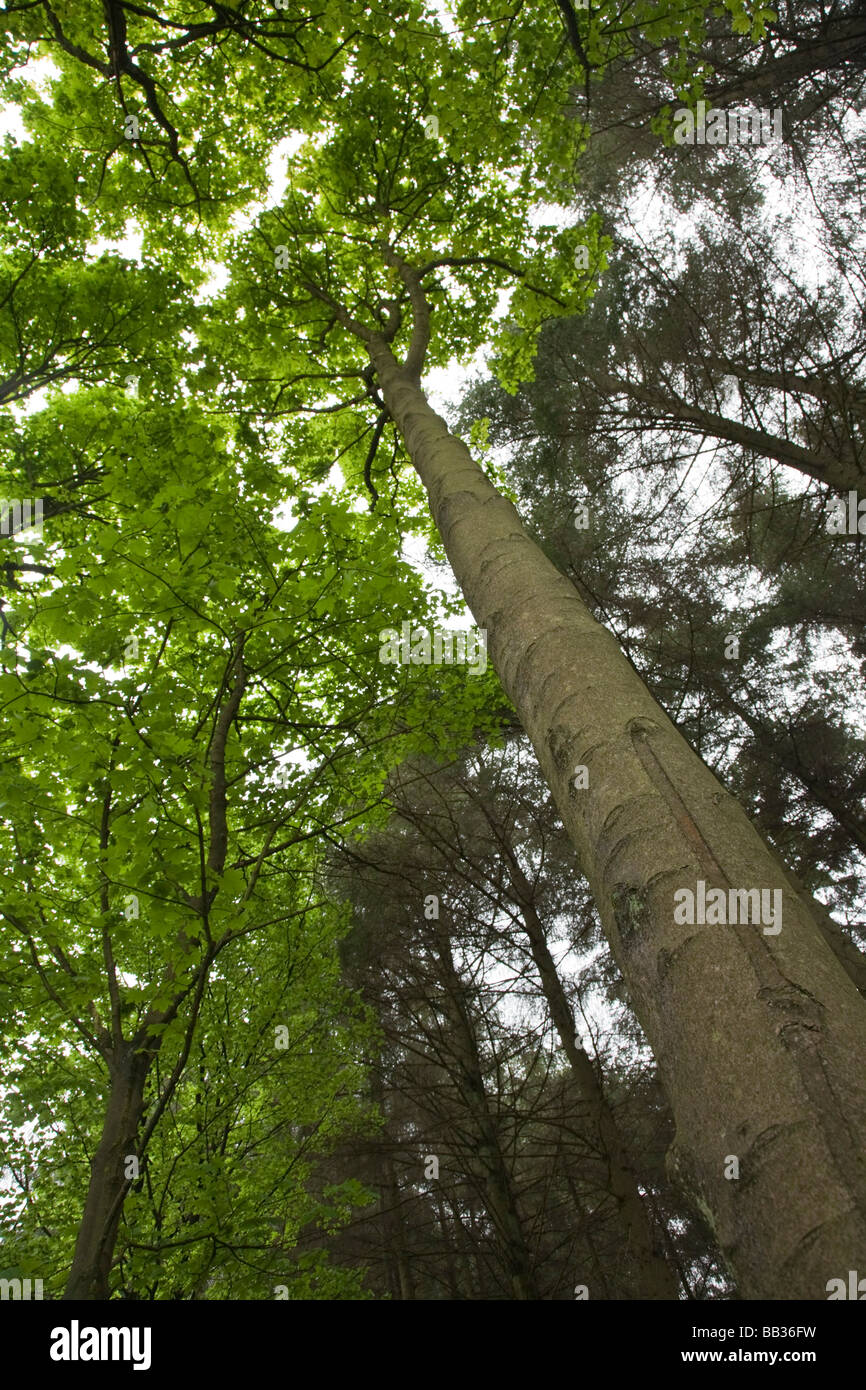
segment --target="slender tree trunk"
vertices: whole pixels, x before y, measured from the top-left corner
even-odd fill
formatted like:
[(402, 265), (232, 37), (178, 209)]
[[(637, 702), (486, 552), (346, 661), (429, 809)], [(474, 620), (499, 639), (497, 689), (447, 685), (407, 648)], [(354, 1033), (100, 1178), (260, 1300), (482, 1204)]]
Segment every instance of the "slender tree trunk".
[(709, 683), (714, 694), (733, 710), (753, 734), (759, 746), (786, 771), (796, 778), (817, 803), (827, 811), (850, 837), (854, 846), (861, 852), (866, 852), (866, 820), (853, 809), (825, 779), (800, 761), (791, 739), (769, 727), (739, 700), (730, 694), (722, 681), (713, 681)]
[[(593, 892), (609, 941), (656, 1057), (678, 1128), (668, 1164), (707, 1217), (746, 1297), (823, 1299), (829, 1279), (866, 1266), (866, 1006), (821, 935), (817, 922), (738, 804), (697, 756), (650, 694), (608, 631), (594, 620), (574, 588), (529, 538), (513, 505), (497, 492), (465, 448), (430, 407), (419, 386), (426, 313), (418, 280), (408, 275), (418, 338), (401, 368), (382, 337), (366, 335), (384, 399), (424, 485), (451, 565), (479, 627), (487, 629), (493, 663), (527, 730)], [(700, 879), (710, 888), (780, 890), (783, 926), (777, 935), (764, 934), (761, 925), (676, 925), (673, 892), (695, 886)], [(724, 1176), (730, 1155), (739, 1158), (740, 1180)], [(588, 768), (588, 788), (575, 785), (575, 767)]]
[[(718, 77), (708, 87), (706, 95), (710, 100), (723, 101), (728, 105), (777, 95), (784, 84), (800, 82), (804, 78), (824, 72), (842, 70), (849, 65), (862, 66), (864, 47), (866, 43), (866, 15), (832, 17), (821, 24), (820, 34), (794, 36), (794, 46), (791, 51), (775, 56), (746, 74), (740, 71), (728, 82)], [(773, 29), (782, 27), (774, 24)]]
[(391, 1126), (397, 1123), (386, 1105), (385, 1090), (382, 1079), (383, 1056), (380, 1054), (379, 1063), (371, 1073), (371, 1096), (376, 1109), (385, 1116), (386, 1124), (382, 1144), (375, 1148), (376, 1179), (379, 1192), (379, 1210), (382, 1241), (382, 1256), (392, 1296), (404, 1301), (414, 1299), (414, 1290), (406, 1257), (403, 1236), (403, 1218), (400, 1208), (400, 1192), (391, 1148)]
[[(217, 948), (211, 945), (200, 961), (190, 981), (181, 985), (175, 963), (168, 962), (163, 973), (163, 984), (179, 983), (179, 990), (166, 1010), (148, 1012), (132, 1040), (123, 1040), (117, 978), (109, 936), (105, 936), (109, 990), (113, 995), (112, 1022), (113, 1049), (102, 1053), (109, 1065), (110, 1091), (102, 1135), (91, 1163), (91, 1176), (64, 1299), (108, 1299), (109, 1279), (125, 1194), (130, 1184), (124, 1173), (126, 1157), (139, 1154), (137, 1134), (144, 1117), (144, 1091), (150, 1069), (162, 1043), (150, 1030), (154, 1025), (171, 1023), (188, 995), (191, 1001), (184, 1039), (178, 1059), (142, 1132), (142, 1152), (180, 1079), (191, 1048), (204, 989)], [(228, 841), (225, 757), (227, 740), (246, 686), (242, 635), (232, 653), (231, 669), (235, 676), (216, 717), (209, 752), (212, 780), (208, 808), (209, 836), (207, 869), (222, 874)], [(213, 887), (206, 897), (186, 898), (190, 909), (204, 917), (218, 890)], [(175, 938), (185, 954), (198, 944), (182, 927)], [(102, 843), (107, 846), (109, 801), (105, 801)]]
[(435, 1202), (439, 1227), (442, 1237), (444, 1261), (447, 1283), (451, 1300), (459, 1300), (459, 1285), (456, 1266), (454, 1258), (454, 1239), (456, 1234), (453, 1221), (447, 1219), (445, 1207), (441, 1192), (437, 1187), (435, 1198)]
[(144, 1090), (151, 1059), (126, 1042), (111, 1067), (111, 1086), (101, 1138), (91, 1161), (91, 1173), (82, 1221), (78, 1232), (72, 1264), (63, 1299), (68, 1300), (107, 1300), (109, 1296), (109, 1278), (125, 1193), (129, 1185), (125, 1175), (125, 1159), (137, 1153), (136, 1138), (144, 1113)]
[(506, 849), (507, 869), (554, 1025), (571, 1069), (579, 1095), (588, 1104), (592, 1123), (604, 1157), (605, 1173), (604, 1187), (614, 1199), (635, 1269), (634, 1296), (640, 1299), (678, 1299), (678, 1282), (666, 1260), (656, 1253), (651, 1225), (614, 1116), (605, 1098), (592, 1062), (578, 1041), (572, 1010), (548, 947), (543, 928), (534, 905), (532, 888), (512, 853)]
[(471, 1298), (482, 1300), (487, 1283), (487, 1272), (479, 1252), (482, 1248), (483, 1236), (480, 1231), (474, 1206), (470, 1205), (468, 1213), (468, 1227), (464, 1225), (458, 1206), (455, 1210), (455, 1218), (458, 1222), (467, 1256), (466, 1262)]
[[(611, 1293), (604, 1267), (600, 1259), (592, 1232), (592, 1217), (581, 1198), (574, 1180), (569, 1174), (567, 1184), (579, 1221), (579, 1233), (585, 1242), (588, 1250), (592, 1273), (592, 1282), (587, 1283), (587, 1294), (594, 1289), (597, 1298), (601, 1298), (607, 1301), (611, 1300)], [(575, 1283), (575, 1288), (584, 1281), (578, 1278)]]
[(400, 1193), (392, 1156), (388, 1151), (384, 1156), (385, 1186), (383, 1197), (387, 1194), (387, 1206), (383, 1203), (383, 1212), (388, 1243), (387, 1255), (396, 1275), (396, 1280), (400, 1301), (410, 1301), (414, 1299), (414, 1289), (404, 1247), (402, 1217), (400, 1210)]
[(593, 370), (589, 376), (597, 388), (612, 395), (625, 394), (631, 401), (647, 405), (658, 414), (661, 422), (678, 421), (700, 433), (753, 450), (826, 485), (837, 492), (844, 493), (863, 485), (864, 475), (858, 460), (854, 458), (842, 459), (838, 453), (819, 454), (795, 442), (688, 402), (661, 388), (651, 387)]
[(479, 1137), (477, 1156), (482, 1172), (485, 1203), (497, 1232), (515, 1300), (534, 1300), (539, 1297), (530, 1255), (515, 1201), (510, 1177), (502, 1151), (498, 1127), (489, 1107), (475, 1034), (465, 1001), (465, 987), (455, 967), (446, 931), (441, 924), (436, 927), (436, 953), (441, 968), (444, 990), (441, 1002), (451, 1025), (449, 1041), (458, 1063), (456, 1082), (476, 1125)]
[(460, 1210), (459, 1198), (455, 1192), (454, 1196), (449, 1195), (448, 1204), (454, 1236), (454, 1242), (458, 1257), (457, 1271), (458, 1275), (456, 1298), (463, 1301), (472, 1301), (480, 1297), (483, 1286), (480, 1264), (473, 1230), (467, 1228)]

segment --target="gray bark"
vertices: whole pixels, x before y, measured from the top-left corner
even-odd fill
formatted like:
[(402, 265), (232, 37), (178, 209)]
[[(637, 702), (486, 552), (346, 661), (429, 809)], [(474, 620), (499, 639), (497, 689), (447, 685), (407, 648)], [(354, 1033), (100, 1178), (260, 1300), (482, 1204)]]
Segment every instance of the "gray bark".
[[(417, 272), (404, 274), (413, 302), (416, 332), (405, 365), (399, 366), (383, 336), (363, 331), (381, 391), (424, 486), (452, 568), (479, 626), (488, 630), (492, 662), (531, 739), (598, 906), (607, 936), (657, 1060), (678, 1128), (669, 1165), (709, 1220), (745, 1297), (824, 1299), (827, 1281), (866, 1264), (866, 1005), (822, 936), (818, 923), (740, 807), (697, 756), (650, 694), (608, 631), (595, 621), (575, 590), (529, 538), (513, 505), (496, 491), (464, 446), (430, 407), (420, 388), (428, 316)], [(781, 933), (766, 936), (759, 925), (676, 925), (673, 891), (694, 887), (700, 878), (710, 887), (780, 890), (783, 906)], [(740, 1158), (740, 1180), (724, 1178), (727, 1155)], [(590, 770), (587, 790), (574, 787), (574, 768), (582, 764)]]

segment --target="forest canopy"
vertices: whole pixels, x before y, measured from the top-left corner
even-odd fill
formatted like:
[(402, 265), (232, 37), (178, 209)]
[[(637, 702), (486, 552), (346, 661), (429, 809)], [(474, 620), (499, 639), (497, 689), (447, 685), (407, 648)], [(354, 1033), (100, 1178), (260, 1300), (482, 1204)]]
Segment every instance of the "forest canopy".
[(0, 50), (0, 846), (0, 1293), (71, 1300), (689, 1300), (846, 1298), (848, 1270), (866, 1269), (865, 605), (861, 538), (866, 532), (866, 4), (861, 0), (624, 0), (375, 4), (290, 0), (7, 0)]

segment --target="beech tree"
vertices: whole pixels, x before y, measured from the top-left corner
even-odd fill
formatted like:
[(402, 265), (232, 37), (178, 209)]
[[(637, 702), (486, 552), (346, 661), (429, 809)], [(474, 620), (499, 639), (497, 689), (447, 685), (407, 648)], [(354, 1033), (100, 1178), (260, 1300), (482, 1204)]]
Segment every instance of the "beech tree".
[[(343, 126), (299, 168), (283, 211), (265, 217), (243, 252), (244, 295), (256, 293), (248, 277), (252, 248), (260, 239), (291, 274), (284, 290), (261, 257), (258, 283), (273, 334), (282, 307), (302, 313), (323, 349), (333, 329), (340, 333), (332, 369), (365, 378), (364, 360), (424, 488), (449, 562), (479, 627), (487, 629), (494, 666), (535, 748), (662, 1072), (678, 1128), (670, 1162), (695, 1201), (705, 1210), (747, 1296), (817, 1296), (827, 1283), (827, 1268), (852, 1260), (866, 1234), (854, 1148), (837, 1128), (835, 1096), (846, 1094), (846, 1132), (855, 1136), (866, 1121), (865, 1098), (850, 1069), (866, 1029), (862, 998), (823, 938), (815, 914), (741, 809), (660, 708), (612, 637), (526, 533), (515, 509), (427, 402), (419, 382), (432, 344), (432, 362), (465, 331), (465, 278), (514, 253), (507, 240), (492, 248), (483, 187), (464, 212), (454, 204), (460, 170), (448, 168), (448, 150), (431, 152), (419, 124), (391, 107), (394, 132), (388, 144), (379, 137), (390, 99), (367, 83), (358, 95), (357, 127), (344, 109)], [(673, 892), (699, 880), (723, 893), (755, 885), (782, 895), (784, 929), (775, 937), (735, 923), (725, 931), (684, 929), (673, 922)], [(547, 249), (525, 265), (511, 308), (530, 326), (546, 300), (568, 294), (575, 272)], [(754, 1179), (737, 1186), (724, 1175), (726, 1154), (736, 1154)], [(447, 269), (461, 289), (446, 298), (431, 279)], [(328, 227), (338, 188), (343, 211), (337, 237)], [(505, 356), (504, 373), (520, 374), (522, 347)], [(604, 255), (595, 229), (589, 228), (588, 256)], [(439, 229), (449, 214), (447, 246)], [(412, 208), (423, 198), (424, 220)], [(587, 786), (574, 783), (582, 767)]]
[[(376, 552), (375, 521), (354, 520), (320, 498), (288, 534), (257, 516), (270, 486), (260, 472), (254, 508), (236, 497), (237, 444), (189, 408), (137, 407), (112, 393), (107, 414), (104, 399), (59, 397), (53, 410), (31, 417), (30, 441), (38, 439), (43, 487), (54, 471), (63, 497), (70, 452), (110, 459), (83, 516), (68, 514), (32, 548), (43, 560), (4, 613), (7, 859), (2, 906), (9, 936), (5, 991), (23, 991), (29, 1021), (60, 1051), (84, 1048), (90, 1115), (104, 1085), (103, 1132), (82, 1147), (91, 1169), (67, 1297), (106, 1297), (117, 1228), (131, 1177), (126, 1159), (140, 1164), (185, 1071), (209, 983), (224, 952), (264, 929), (306, 918), (317, 901), (298, 853), (328, 825), (373, 804), (390, 749), (399, 757), (415, 717), (408, 703), (397, 726), (357, 665), (356, 640), (368, 644), (371, 619), (353, 617), (350, 591), (382, 616), (388, 601), (356, 585), (353, 575), (361, 525), (365, 566)], [(389, 570), (396, 613), (420, 590), (407, 566), (402, 581)], [(355, 812), (330, 801), (351, 766)], [(373, 679), (388, 681), (389, 668), (373, 663)], [(300, 745), (307, 765), (287, 761)], [(27, 1049), (25, 1075), (40, 1060)], [(5, 1017), (21, 1022), (20, 1004)]]
[[(326, 5), (325, 20), (298, 7), (261, 19), (221, 6), (143, 8), (117, 1), (94, 24), (75, 8), (15, 4), (2, 62), (8, 77), (31, 44), (61, 71), (49, 100), (13, 76), (31, 140), (53, 154), (8, 158), (16, 177), (1, 346), (10, 400), (52, 385), (48, 406), (8, 427), (6, 463), (18, 494), (57, 496), (56, 528), (10, 562), (3, 687), (11, 761), (8, 829), (8, 984), (28, 992), (28, 1025), (92, 1059), (101, 1112), (66, 1297), (108, 1297), (132, 1156), (140, 1158), (180, 1089), (197, 1136), (210, 1134), (186, 1068), (224, 952), (244, 979), (246, 941), (318, 910), (301, 848), (381, 806), (387, 768), (494, 727), (504, 703), (491, 684), (465, 682), (453, 708), (381, 661), (379, 630), (439, 615), (400, 552), (406, 533), (421, 535), (450, 570), (487, 643), (498, 680), (532, 744), (659, 1070), (677, 1130), (668, 1166), (709, 1225), (745, 1297), (823, 1297), (829, 1279), (866, 1260), (864, 1004), (812, 898), (661, 706), (619, 643), (530, 534), (493, 465), (485, 469), (426, 399), (424, 376), (492, 341), (499, 380), (511, 392), (532, 375), (543, 324), (586, 312), (617, 247), (594, 208), (562, 216), (590, 130), (573, 116), (576, 78), (589, 89), (652, 49), (663, 54), (663, 108), (708, 93), (714, 49), (733, 54), (716, 90), (763, 90), (762, 60), (775, 81), (794, 33), (767, 38), (767, 10), (736, 0), (711, 15), (743, 38), (705, 48), (703, 6), (604, 3), (590, 13), (541, 3), (492, 20), (475, 2), (457, 6), (451, 33), (415, 6), (408, 17)], [(537, 1292), (479, 1084), (481, 1069), (449, 936), (441, 927), (434, 943), (452, 1033), (488, 1155), (486, 1192), (517, 1297)], [(784, 351), (751, 386), (818, 400), (784, 462), (819, 461), (823, 477), (843, 488), (861, 477), (856, 379), (843, 400), (814, 391)], [(640, 384), (640, 403), (747, 448), (768, 450), (769, 430)], [(683, 892), (729, 901), (756, 891), (780, 903), (771, 934), (760, 920), (682, 922), (673, 910)], [(44, 200), (56, 148), (76, 171), (60, 191), (69, 218), (42, 224), (22, 208), (28, 167)], [(133, 1207), (128, 1259), (162, 1251), (163, 1205), (152, 1199), (148, 1218)], [(143, 296), (171, 296), (162, 324), (179, 339), (164, 356), (143, 342)], [(849, 64), (858, 28), (850, 25), (810, 44), (812, 65)], [(115, 254), (93, 264), (97, 238), (119, 238), (131, 216), (143, 249), (135, 274)], [(265, 163), (278, 135), (297, 135), (283, 193), (268, 193)], [(623, 385), (583, 342), (578, 370), (604, 396)], [(269, 1218), (288, 1247), (299, 1222), (257, 1209), (242, 1216), (257, 1247)], [(513, 844), (500, 843), (517, 905), (531, 918), (532, 898)], [(643, 1207), (621, 1162), (615, 1194), (637, 1233)], [(290, 803), (254, 781), (288, 759)], [(192, 1291), (232, 1286), (199, 1264), (178, 1279)], [(563, 1043), (588, 1095), (593, 1085), (558, 1003)], [(131, 407), (114, 376), (124, 358), (147, 404)], [(268, 1070), (260, 1047), (226, 1060), (227, 1089), (245, 1054), (260, 1077)], [(203, 1213), (211, 1245), (221, 1216), (214, 1180)], [(251, 1157), (239, 1148), (231, 1181), (245, 1190)], [(47, 250), (69, 259), (68, 280), (40, 263)], [(537, 925), (525, 919), (540, 970), (548, 971)], [(289, 1113), (264, 1168), (291, 1143)], [(616, 1140), (595, 1097), (595, 1121), (614, 1155)], [(719, 367), (751, 368), (727, 343)], [(271, 519), (288, 502), (295, 525), (284, 532)], [(225, 288), (207, 287), (208, 268), (223, 263)], [(659, 111), (658, 140), (670, 137), (670, 109)], [(121, 892), (140, 910), (117, 911)]]

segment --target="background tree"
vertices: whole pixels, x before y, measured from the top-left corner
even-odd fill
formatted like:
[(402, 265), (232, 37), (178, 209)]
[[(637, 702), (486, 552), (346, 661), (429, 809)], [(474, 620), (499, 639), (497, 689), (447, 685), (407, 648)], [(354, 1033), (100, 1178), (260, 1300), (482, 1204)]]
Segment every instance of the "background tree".
[[(498, 377), (509, 390), (530, 377), (544, 320), (582, 312), (617, 246), (591, 205), (541, 225), (538, 199), (567, 202), (588, 133), (573, 111), (576, 54), (592, 83), (645, 56), (645, 43), (664, 54), (668, 95), (692, 101), (710, 79), (701, 6), (673, 5), (662, 17), (642, 1), (576, 18), (567, 7), (529, 7), (516, 25), (519, 54), (498, 76), (500, 24), (483, 26), (464, 8), (451, 35), (419, 11), (395, 28), (385, 13), (358, 34), (326, 25), (321, 50), (297, 46), (308, 17), (295, 10), (275, 28), (203, 7), (204, 26), (172, 11), (106, 10), (102, 29), (43, 6), (19, 8), (6, 50), (7, 73), (29, 43), (57, 48), (61, 74), (50, 97), (22, 93), (28, 131), (45, 143), (71, 110), (70, 166), (82, 169), (86, 231), (60, 237), (78, 285), (97, 236), (117, 236), (134, 207), (144, 260), (155, 255), (180, 284), (191, 330), (153, 374), (153, 407), (132, 424), (93, 418), (100, 392), (116, 410), (116, 389), (53, 399), (36, 429), (58, 423), (57, 442), (45, 437), (48, 488), (63, 498), (57, 555), (36, 547), (8, 570), (15, 597), (6, 630), (15, 753), (24, 748), (12, 792), (30, 809), (37, 715), (25, 701), (17, 657), (28, 658), (26, 700), (67, 701), (51, 732), (61, 746), (31, 810), (36, 814), (10, 831), (32, 894), (25, 908), (11, 884), (6, 917), (30, 952), (37, 1010), (50, 1001), (114, 1075), (70, 1289), (105, 1293), (126, 1180), (119, 1178), (117, 1156), (141, 1125), (148, 1140), (181, 1082), (217, 957), (258, 928), (311, 907), (277, 892), (269, 866), (381, 801), (386, 766), (414, 751), (440, 755), (455, 736), (455, 711), (417, 705), (423, 685), (387, 677), (375, 660), (375, 632), (407, 612), (433, 618), (418, 585), (396, 561), (406, 534), (436, 532), (531, 740), (654, 1053), (678, 1129), (671, 1164), (709, 1219), (746, 1295), (816, 1296), (828, 1274), (863, 1253), (862, 1179), (855, 1162), (866, 1099), (849, 1063), (862, 1044), (866, 1015), (844, 952), (828, 950), (826, 914), (750, 825), (579, 592), (522, 527), (517, 510), (428, 406), (421, 374), (488, 340), (504, 288), (513, 318), (497, 333)], [(634, 354), (615, 378), (643, 429), (648, 406), (664, 427), (708, 428), (735, 451), (763, 449), (792, 475), (819, 468), (838, 485), (861, 473), (857, 378), (841, 391), (846, 340), (821, 341), (833, 319), (832, 296), (803, 327), (796, 321), (803, 295), (780, 293), (778, 279), (758, 299), (780, 353), (761, 380), (750, 379), (739, 320), (736, 335), (712, 328), (710, 306), (686, 283), (689, 332), (705, 353), (703, 376), (684, 361), (658, 298), (645, 323), (666, 331), (662, 353)], [(473, 1115), (483, 1151), (471, 1172), (511, 1290), (532, 1297), (538, 1287), (526, 1237), (544, 1164), (517, 1136), (539, 1132), (549, 1099), (561, 1108), (570, 1086), (544, 1088), (537, 1045), (503, 1033), (504, 1046), (485, 1056), (477, 1022), (486, 1015), (456, 948), (454, 918), (429, 949), (434, 1021), (437, 998), (460, 1045), (447, 1070), (454, 1106)], [(298, 70), (286, 102), (317, 98), (315, 114), (295, 123), (311, 139), (295, 156), (284, 193), (251, 221), (229, 223), (263, 187), (268, 140), (259, 136), (270, 38), (278, 61)], [(696, 880), (779, 891), (784, 930), (768, 939), (756, 928), (684, 931), (671, 919), (671, 892)], [(15, 323), (4, 336), (22, 390), (87, 364), (88, 314), (64, 302), (72, 347), (46, 324), (28, 361)], [(304, 735), (303, 761), (289, 775), (293, 804), (263, 816), (249, 777), (272, 757), (272, 741)], [(120, 715), (113, 692), (129, 679), (91, 669), (116, 655), (132, 621), (157, 648), (142, 691), (132, 682)], [(107, 920), (118, 885), (159, 902), (166, 952)], [(10, 250), (9, 308), (14, 321), (28, 278), (50, 316), (59, 295), (29, 254)], [(239, 115), (221, 126), (209, 81), (229, 52), (255, 54), (232, 89)], [(476, 740), (502, 704), (487, 685), (455, 710), (464, 737)], [(122, 158), (129, 91), (141, 90), (158, 129)], [(369, 504), (373, 583), (353, 586), (344, 540), (365, 537), (359, 510)], [(802, 771), (850, 837), (850, 786)], [(80, 697), (61, 687), (65, 678), (96, 695), (86, 704), (87, 754), (65, 745)], [(716, 373), (731, 363), (740, 371), (740, 418), (729, 418), (716, 397)], [(762, 42), (768, 14), (732, 0), (733, 32)], [(226, 254), (229, 284), (214, 304), (205, 303), (206, 257)], [(731, 509), (735, 548), (750, 514), (735, 453)], [(229, 1221), (219, 1164), (207, 1195), (206, 1227)], [(277, 542), (266, 518), (294, 492), (291, 542)], [(48, 824), (75, 821), (45, 865), (35, 849)], [(584, 344), (585, 376), (603, 393), (611, 362)], [(513, 851), (508, 876), (525, 914), (532, 880)], [(81, 522), (110, 532), (96, 574)], [(749, 1182), (724, 1173), (723, 1147), (740, 1152)], [(204, 179), (191, 160), (194, 131), (209, 157)], [(159, 1059), (171, 1070), (147, 1109)], [(730, 263), (747, 287), (753, 266), (732, 254)], [(73, 439), (80, 459), (70, 475), (63, 439)], [(107, 366), (118, 337), (99, 327)], [(512, 1097), (532, 1096), (525, 1129)], [(251, 1246), (261, 1249), (261, 1231), (248, 1207)], [(152, 865), (140, 850), (157, 827)], [(425, 492), (436, 531), (420, 519)], [(508, 1099), (503, 1128), (493, 1096)]]

